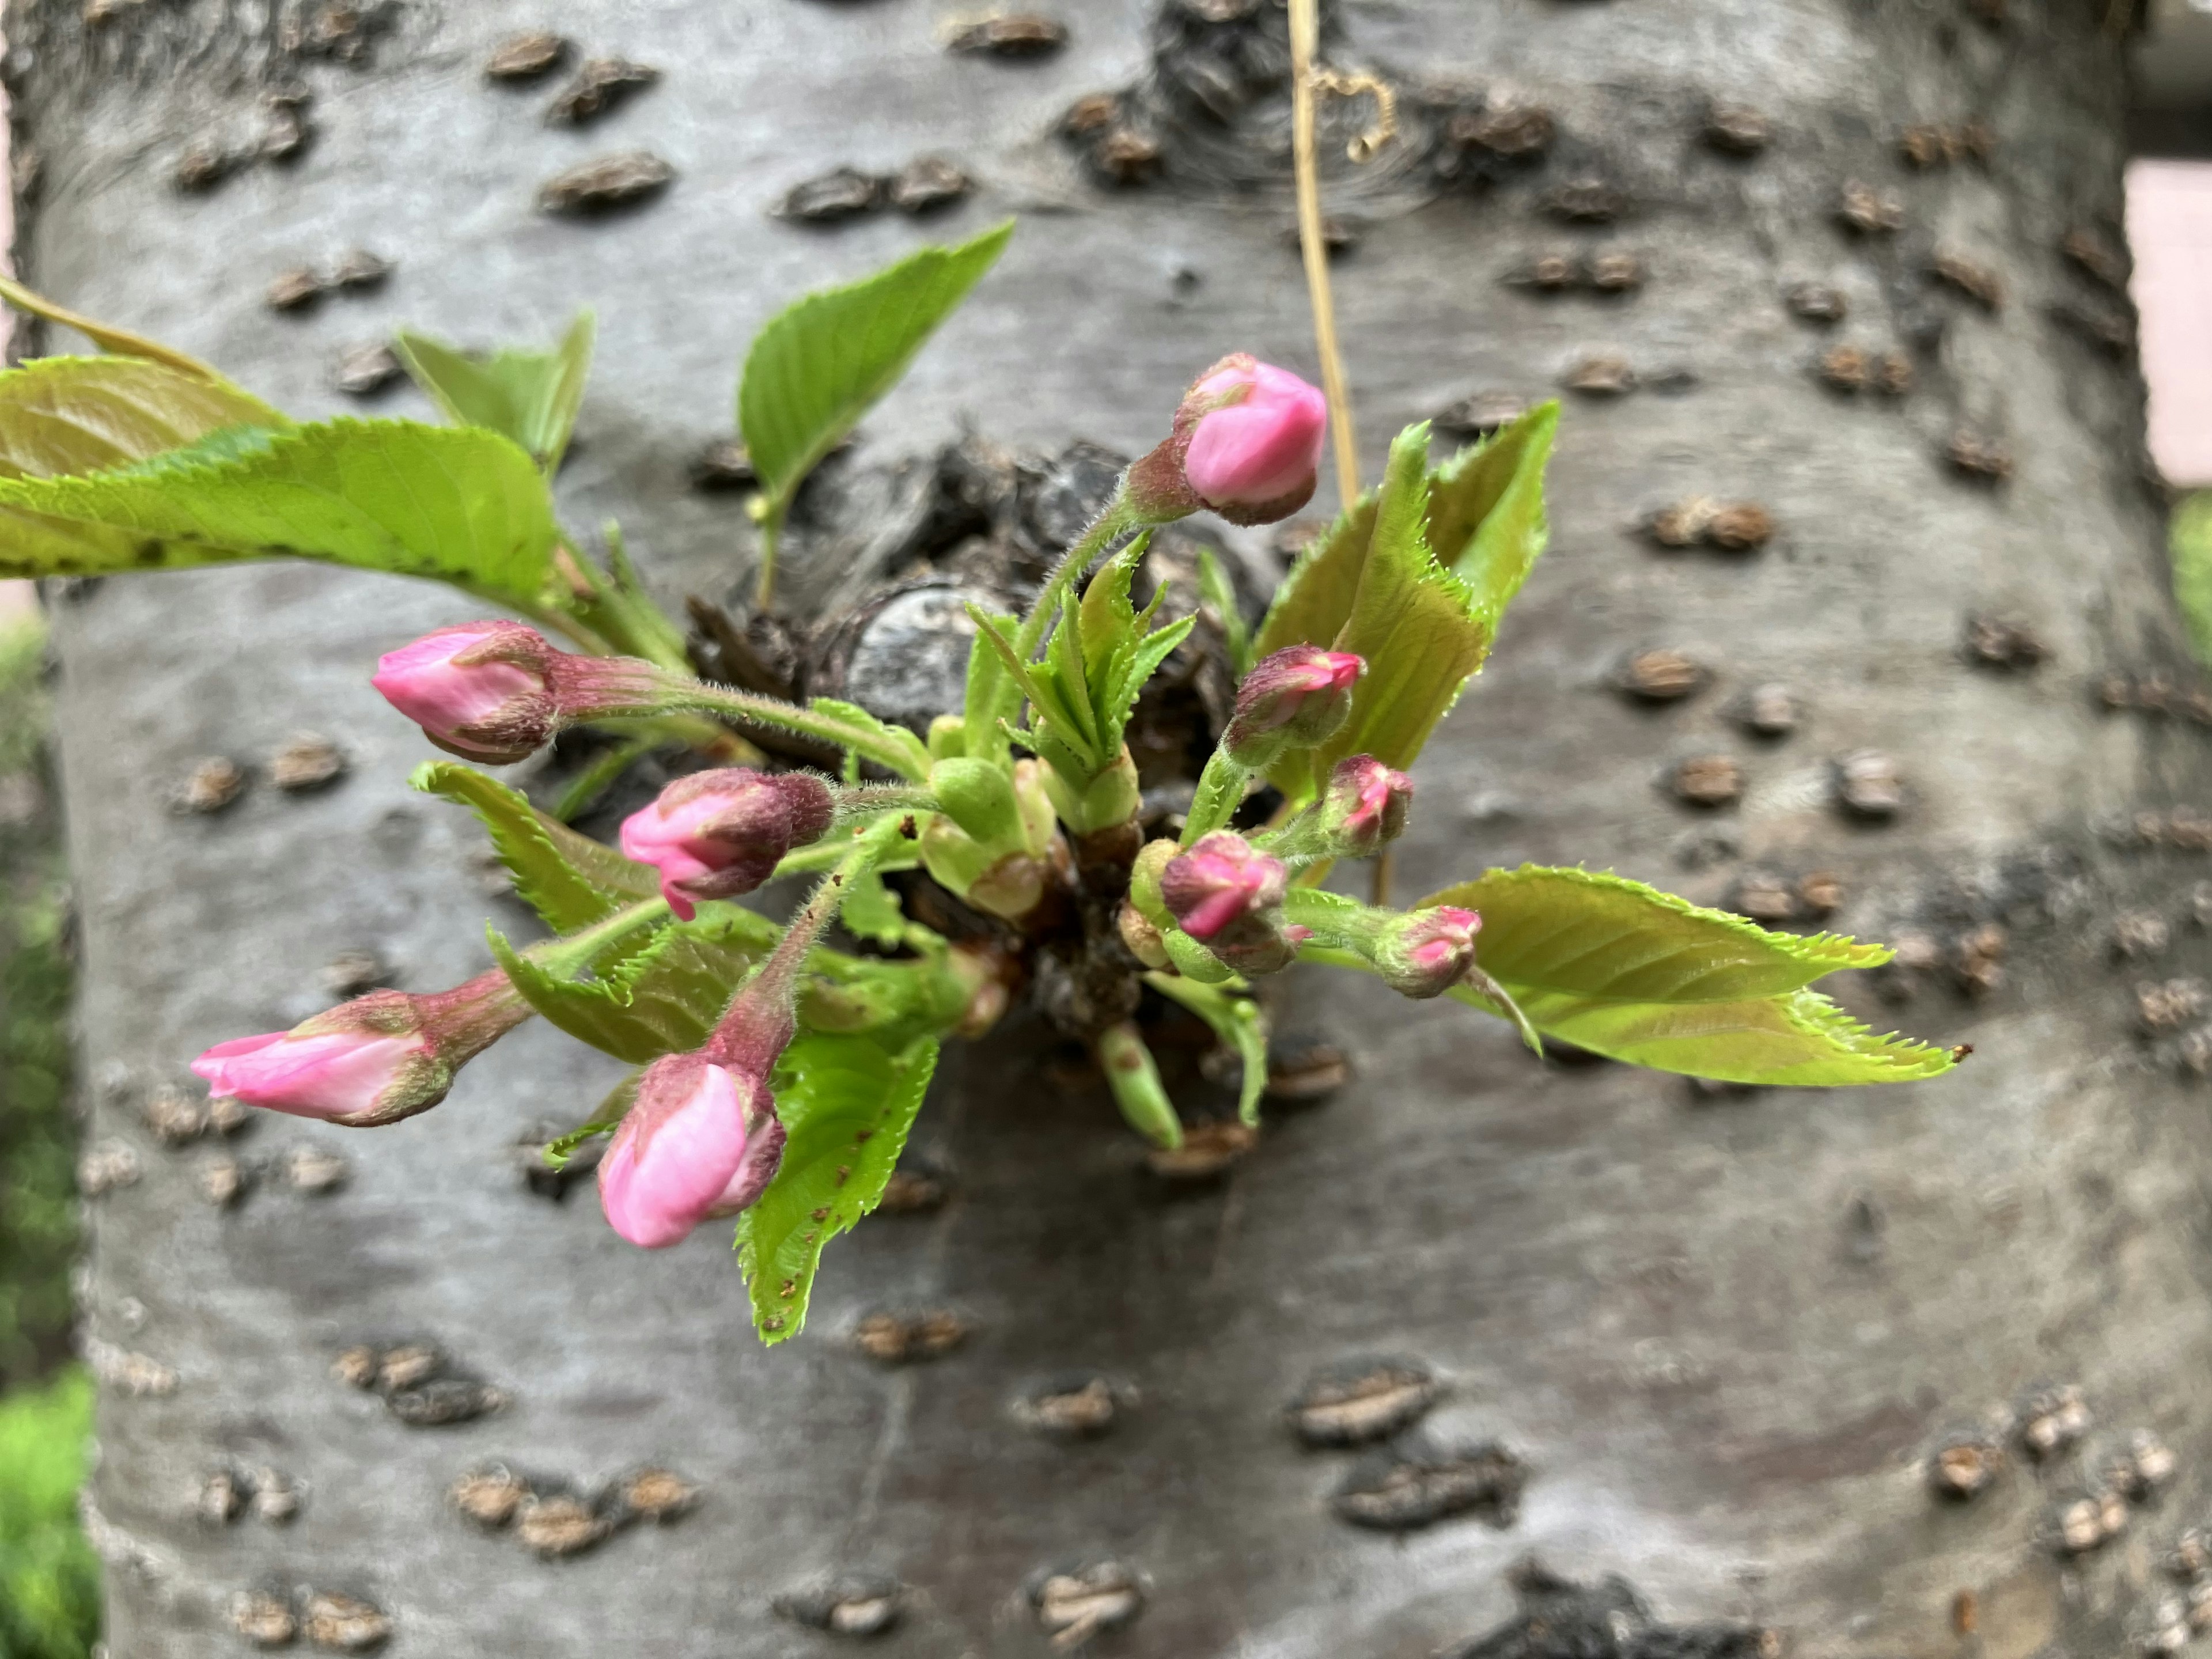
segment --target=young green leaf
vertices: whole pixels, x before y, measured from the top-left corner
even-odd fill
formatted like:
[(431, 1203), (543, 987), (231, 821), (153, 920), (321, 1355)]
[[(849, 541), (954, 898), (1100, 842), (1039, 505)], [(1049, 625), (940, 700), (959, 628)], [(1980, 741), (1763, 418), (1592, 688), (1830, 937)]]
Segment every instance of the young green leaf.
[(36, 317), (69, 327), (88, 338), (103, 351), (125, 357), (153, 362), (245, 396), (212, 368), (180, 351), (126, 330), (91, 319), (53, 302), (11, 278), (0, 274), (0, 299)]
[(1729, 1002), (1773, 996), (1800, 989), (1832, 971), (1879, 966), (1892, 957), (1887, 948), (1827, 933), (1806, 936), (1770, 932), (1737, 915), (1706, 908), (1611, 872), (1526, 866), (1495, 871), (1423, 898), (1417, 908), (1450, 904), (1474, 910), (1482, 917), (1476, 956), (1481, 965), (1515, 991), (1536, 990), (1599, 1000), (1668, 1004)]
[(663, 1054), (694, 1049), (705, 1040), (748, 972), (773, 946), (781, 930), (766, 918), (732, 904), (702, 904), (696, 920), (665, 927), (599, 978), (564, 978), (523, 956), (495, 931), (489, 935), (494, 956), (519, 993), (550, 1024), (590, 1045), (631, 1064), (644, 1064)]
[(1489, 638), (1484, 626), (1472, 618), (1467, 587), (1438, 566), (1425, 540), (1428, 428), (1424, 424), (1409, 428), (1395, 441), (1376, 511), (1373, 534), (1349, 613), (1332, 647), (1363, 656), (1369, 668), (1354, 692), (1352, 715), (1335, 737), (1319, 749), (1292, 752), (1278, 771), (1295, 799), (1316, 794), (1335, 762), (1353, 754), (1370, 754), (1393, 768), (1408, 767), (1481, 661)]
[(495, 852), (514, 878), (516, 891), (556, 933), (572, 933), (603, 920), (627, 904), (659, 892), (657, 872), (536, 810), (523, 795), (474, 769), (453, 761), (424, 762), (410, 778), (410, 787), (471, 808), (489, 832)]
[(1545, 473), (1558, 428), (1559, 404), (1551, 401), (1530, 410), (1488, 440), (1454, 458), (1432, 476), (1428, 511), (1430, 544), (1443, 567), (1467, 585), (1472, 594), (1471, 615), (1493, 642), (1503, 612), (1548, 544), (1549, 529), (1545, 504)]
[(845, 928), (854, 936), (890, 950), (904, 943), (908, 927), (898, 896), (884, 883), (880, 870), (872, 868), (854, 877), (846, 888), (839, 916)]
[(1378, 493), (1370, 489), (1305, 548), (1276, 593), (1252, 647), (1256, 659), (1297, 643), (1331, 646), (1350, 617), (1373, 538), (1378, 507)]
[(586, 1141), (614, 1133), (634, 1104), (642, 1073), (641, 1068), (633, 1072), (607, 1096), (589, 1121), (555, 1138), (541, 1149), (540, 1157), (548, 1167), (556, 1171), (564, 1168), (572, 1154)]
[(1011, 720), (1018, 712), (1021, 692), (992, 637), (996, 635), (1010, 653), (1013, 632), (1020, 622), (1016, 616), (983, 612), (980, 609), (969, 613), (978, 629), (968, 664), (963, 715), (966, 757), (1004, 763), (1009, 749), (1000, 722)]
[(516, 443), (546, 475), (556, 471), (568, 442), (580, 404), (592, 362), (596, 327), (592, 312), (580, 312), (559, 342), (550, 349), (505, 348), (487, 357), (466, 354), (427, 336), (403, 331), (395, 337), (395, 349), (410, 375), (455, 424), (492, 430)]
[(963, 245), (926, 247), (859, 283), (808, 294), (770, 319), (754, 339), (746, 358), (738, 393), (738, 422), (763, 493), (765, 525), (773, 534), (804, 477), (896, 381), (927, 339), (993, 264), (1013, 233), (1010, 221)]
[(43, 478), (94, 472), (129, 465), (198, 441), (222, 428), (240, 426), (275, 429), (289, 423), (282, 414), (239, 389), (155, 362), (125, 357), (50, 357), (0, 374), (0, 477)]
[(925, 1038), (896, 1055), (865, 1038), (802, 1034), (785, 1052), (773, 1082), (776, 1109), (787, 1136), (777, 1175), (758, 1201), (739, 1217), (735, 1242), (760, 1339), (770, 1346), (787, 1340), (803, 1328), (823, 1246), (877, 1207), (891, 1177), (933, 1073), (939, 1046)]
[(816, 697), (808, 707), (811, 713), (860, 735), (860, 744), (855, 749), (865, 748), (869, 758), (877, 759), (917, 781), (928, 776), (931, 762), (927, 747), (918, 737), (906, 727), (888, 723), (858, 704), (826, 697)]
[[(1723, 1081), (1768, 1086), (1843, 1086), (1920, 1080), (1945, 1073), (1957, 1063), (1950, 1052), (1899, 1036), (1876, 1035), (1819, 993), (1802, 989), (1768, 997), (1717, 1002), (1666, 1003), (1588, 999), (1513, 983), (1499, 977), (1542, 1033), (1608, 1058), (1649, 1068)], [(1486, 1012), (1500, 1012), (1477, 992), (1462, 986), (1450, 994)]]
[[(53, 535), (0, 540), (0, 574), (100, 574), (111, 569), (170, 568), (229, 560), (295, 556), (441, 580), (524, 612), (543, 609), (556, 533), (546, 486), (520, 450), (492, 433), (387, 421), (343, 420), (272, 431), (219, 430), (193, 445), (123, 467), (79, 477), (0, 478), (0, 511), (22, 512), (59, 527)], [(98, 533), (79, 544), (66, 543), (63, 533), (83, 526)], [(117, 547), (128, 551), (128, 564), (106, 562)]]

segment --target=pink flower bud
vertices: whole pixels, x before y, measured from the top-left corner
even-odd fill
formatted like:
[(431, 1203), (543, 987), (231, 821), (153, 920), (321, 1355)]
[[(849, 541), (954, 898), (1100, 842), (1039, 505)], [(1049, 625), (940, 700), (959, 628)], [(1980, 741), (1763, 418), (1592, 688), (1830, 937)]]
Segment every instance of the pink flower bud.
[(1200, 838), (1191, 848), (1169, 861), (1158, 877), (1162, 901), (1182, 933), (1200, 943), (1220, 963), (1243, 975), (1273, 972), (1289, 965), (1306, 931), (1285, 926), (1281, 908), (1287, 884), (1287, 869), (1279, 860), (1256, 850), (1233, 831), (1216, 831)]
[(1342, 759), (1334, 769), (1319, 811), (1321, 827), (1336, 856), (1368, 856), (1403, 833), (1414, 787), (1409, 777), (1366, 754)]
[(418, 724), (435, 745), (467, 758), (498, 765), (522, 760), (551, 738), (558, 716), (550, 665), (557, 653), (534, 630), (514, 622), (483, 621), (441, 629), (382, 657), (371, 683), (398, 711)]
[(1328, 426), (1324, 394), (1294, 374), (1240, 353), (1222, 359), (1191, 386), (1176, 410), (1170, 437), (1131, 467), (1125, 485), (1128, 503), (1145, 522), (1167, 523), (1207, 507), (1235, 525), (1253, 526), (1285, 519), (1305, 504), (1316, 488), (1319, 459)]
[(659, 1249), (678, 1243), (705, 1219), (736, 1213), (757, 1200), (779, 1166), (785, 1135), (765, 1083), (738, 1066), (714, 1062), (702, 1052), (665, 1055), (648, 1066), (641, 1079), (634, 1104), (623, 1119), (598, 1169), (602, 1206), (609, 1222), (622, 1237), (645, 1249)]
[(1214, 513), (1241, 526), (1285, 520), (1306, 504), (1314, 492), (1328, 418), (1323, 392), (1292, 374), (1240, 354), (1225, 359), (1194, 386), (1185, 404), (1206, 405), (1194, 422), (1184, 456), (1184, 474), (1194, 493)]
[(1354, 687), (1367, 666), (1360, 656), (1299, 644), (1277, 651), (1255, 665), (1241, 683), (1222, 744), (1232, 760), (1252, 770), (1263, 770), (1290, 748), (1317, 745), (1336, 733), (1350, 716)]
[(535, 630), (520, 623), (489, 619), (440, 629), (381, 658), (372, 684), (396, 708), (422, 726), (430, 741), (452, 753), (487, 764), (507, 764), (526, 757), (568, 723), (625, 714), (651, 713), (656, 705), (659, 677), (651, 665), (635, 659), (580, 655), (556, 650)]
[(1481, 920), (1476, 912), (1455, 907), (1440, 906), (1413, 911), (1394, 918), (1376, 933), (1371, 957), (1385, 982), (1405, 996), (1424, 1000), (1438, 996), (1464, 978), (1475, 962), (1475, 943)]
[(1182, 931), (1202, 942), (1210, 942), (1225, 929), (1247, 916), (1279, 909), (1287, 888), (1287, 871), (1280, 861), (1252, 848), (1243, 837), (1230, 830), (1211, 832), (1166, 864), (1158, 881), (1163, 902)]
[(287, 1032), (249, 1036), (216, 1044), (192, 1061), (192, 1070), (209, 1082), (212, 1095), (297, 1115), (321, 1118), (349, 1127), (373, 1127), (414, 1115), (442, 1101), (459, 1068), (531, 1012), (501, 974), (495, 970), (450, 992), (425, 995), (379, 990), (311, 1018)]
[(699, 901), (734, 897), (759, 887), (788, 852), (818, 840), (831, 827), (836, 801), (827, 783), (806, 773), (769, 774), (738, 768), (704, 771), (678, 779), (651, 805), (625, 819), (618, 837), (624, 854), (659, 870), (662, 892), (674, 915), (690, 921)]

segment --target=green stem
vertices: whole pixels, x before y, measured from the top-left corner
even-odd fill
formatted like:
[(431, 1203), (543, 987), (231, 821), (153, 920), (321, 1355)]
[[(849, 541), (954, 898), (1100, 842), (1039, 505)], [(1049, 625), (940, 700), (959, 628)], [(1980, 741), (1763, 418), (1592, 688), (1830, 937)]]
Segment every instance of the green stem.
[(1124, 1022), (1108, 1030), (1097, 1039), (1097, 1056), (1121, 1114), (1132, 1127), (1158, 1146), (1172, 1151), (1183, 1141), (1180, 1123), (1152, 1055), (1133, 1022)]
[(919, 811), (933, 812), (941, 810), (936, 793), (928, 788), (896, 784), (861, 783), (838, 787), (837, 822), (850, 823), (867, 816), (890, 811)]
[[(1448, 995), (1514, 1024), (1525, 1045), (1540, 1057), (1544, 1053), (1541, 1036), (1533, 1022), (1504, 986), (1480, 969), (1470, 969), (1464, 981), (1451, 988)], [(1373, 975), (1378, 972), (1373, 963), (1355, 951), (1309, 942), (1298, 950), (1299, 962), (1341, 968)]]
[(758, 969), (744, 983), (699, 1052), (718, 1064), (754, 1063), (764, 1067), (789, 1040), (793, 1027), (799, 978), (807, 957), (841, 907), (852, 881), (887, 858), (895, 845), (903, 840), (902, 820), (887, 818), (862, 835), (831, 872), (820, 882)]
[(1194, 792), (1193, 801), (1180, 837), (1180, 845), (1187, 849), (1205, 835), (1227, 827), (1243, 801), (1250, 771), (1229, 757), (1225, 750), (1218, 747), (1206, 763)]
[(659, 745), (652, 736), (632, 737), (608, 749), (573, 780), (552, 808), (552, 816), (567, 823), (590, 807), (631, 763)]
[(838, 718), (767, 697), (672, 676), (664, 684), (668, 696), (658, 705), (658, 712), (690, 711), (713, 714), (743, 721), (792, 731), (854, 751), (902, 775), (920, 780), (909, 757), (896, 746), (865, 730), (845, 723)]
[(1267, 1082), (1267, 1047), (1269, 1027), (1266, 1011), (1251, 997), (1233, 994), (1226, 986), (1205, 985), (1178, 974), (1148, 970), (1143, 976), (1148, 985), (1203, 1019), (1220, 1039), (1237, 1050), (1243, 1068), (1239, 1103), (1240, 1121), (1255, 1126), (1259, 1120), (1258, 1106)]
[(760, 563), (755, 597), (755, 610), (764, 616), (770, 611), (774, 604), (778, 552), (783, 513), (781, 504), (768, 505), (759, 522), (760, 539)]

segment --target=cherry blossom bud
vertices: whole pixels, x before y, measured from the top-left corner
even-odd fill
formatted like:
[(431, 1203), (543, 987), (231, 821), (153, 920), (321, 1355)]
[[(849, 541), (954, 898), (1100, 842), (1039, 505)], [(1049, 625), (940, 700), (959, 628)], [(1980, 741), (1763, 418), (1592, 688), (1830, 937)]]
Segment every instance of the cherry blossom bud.
[(1438, 996), (1464, 978), (1475, 962), (1475, 943), (1481, 920), (1476, 912), (1455, 907), (1441, 906), (1417, 910), (1393, 918), (1377, 931), (1370, 954), (1385, 983), (1407, 997), (1424, 1000)]
[(443, 1099), (460, 1066), (532, 1013), (502, 974), (495, 970), (449, 992), (422, 995), (381, 989), (314, 1017), (289, 1030), (235, 1039), (212, 1047), (192, 1062), (192, 1070), (210, 1083), (211, 1096), (237, 1099), (246, 1104), (357, 1127), (380, 1125), (428, 1109)]
[(487, 764), (507, 764), (527, 757), (566, 723), (628, 713), (650, 712), (655, 704), (656, 672), (650, 665), (635, 659), (586, 656), (558, 651), (532, 628), (492, 619), (441, 629), (381, 658), (371, 684), (400, 712), (420, 725), (433, 743), (452, 753)]
[(1240, 526), (1268, 523), (1286, 518), (1304, 506), (1315, 490), (1328, 413), (1324, 395), (1296, 375), (1240, 353), (1225, 357), (1206, 372), (1186, 393), (1175, 415), (1170, 437), (1131, 467), (1124, 487), (1128, 505), (1144, 522), (1169, 523), (1206, 507)]
[(1369, 856), (1402, 834), (1410, 808), (1413, 786), (1407, 775), (1387, 766), (1370, 755), (1347, 757), (1334, 768), (1319, 810), (1319, 825), (1334, 856), (1346, 857)]
[(1354, 688), (1367, 665), (1357, 654), (1329, 651), (1309, 644), (1278, 650), (1255, 665), (1239, 685), (1233, 713), (1221, 743), (1231, 759), (1252, 771), (1263, 770), (1290, 748), (1314, 746), (1334, 736), (1350, 717)]
[(663, 895), (676, 916), (689, 921), (701, 901), (735, 897), (761, 886), (788, 852), (818, 840), (830, 828), (836, 805), (829, 784), (806, 773), (765, 774), (742, 767), (693, 773), (667, 786), (656, 801), (624, 820), (618, 840), (626, 856), (659, 869)]
[(760, 1197), (779, 1166), (786, 1134), (763, 1079), (739, 1065), (719, 1063), (702, 1052), (665, 1055), (646, 1068), (634, 1101), (599, 1164), (599, 1180), (603, 1210), (614, 1230), (628, 1242), (647, 1249), (665, 1248), (684, 1240), (702, 1220), (737, 1213)]
[(1202, 400), (1212, 405), (1195, 422), (1184, 458), (1184, 474), (1194, 492), (1215, 513), (1237, 525), (1274, 523), (1304, 507), (1314, 491), (1328, 420), (1323, 392), (1296, 375), (1239, 354), (1225, 360), (1196, 384), (1186, 403)]
[(1209, 941), (1232, 924), (1249, 915), (1279, 909), (1287, 885), (1287, 872), (1281, 861), (1257, 851), (1232, 830), (1210, 833), (1167, 863), (1158, 879), (1162, 900), (1182, 931), (1202, 942)]
[(1240, 836), (1226, 830), (1210, 833), (1167, 864), (1158, 878), (1162, 900), (1182, 933), (1203, 945), (1217, 960), (1242, 974), (1273, 972), (1290, 964), (1305, 930), (1285, 928), (1282, 911), (1288, 872), (1280, 860), (1255, 849)]

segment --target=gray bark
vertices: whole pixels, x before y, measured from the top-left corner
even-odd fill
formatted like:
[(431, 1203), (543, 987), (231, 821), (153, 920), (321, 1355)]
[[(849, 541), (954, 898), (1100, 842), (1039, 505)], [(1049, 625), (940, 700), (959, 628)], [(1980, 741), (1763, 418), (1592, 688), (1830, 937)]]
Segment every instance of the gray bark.
[[(232, 1598), (253, 1589), (360, 1595), (394, 1621), (391, 1651), (649, 1656), (826, 1652), (770, 1609), (810, 1583), (881, 1572), (911, 1588), (884, 1651), (1021, 1655), (1045, 1649), (1024, 1595), (1056, 1565), (1124, 1563), (1147, 1587), (1103, 1653), (1425, 1656), (1515, 1618), (1520, 1557), (1583, 1583), (1622, 1575), (1671, 1646), (1528, 1576), (1540, 1620), (1487, 1651), (2105, 1656), (2148, 1637), (2177, 1587), (2154, 1564), (2212, 1492), (2203, 1092), (2175, 1054), (2179, 1026), (2146, 1036), (2134, 988), (2206, 970), (2212, 948), (2189, 912), (2201, 856), (2169, 815), (2212, 803), (2202, 727), (2178, 714), (2106, 708), (2107, 675), (2185, 684), (2130, 357), (2103, 356), (2056, 308), (2125, 318), (2124, 301), (2061, 258), (2068, 231), (2117, 234), (2121, 88), (2105, 6), (1737, 0), (1346, 4), (1332, 54), (1553, 112), (1558, 136), (1527, 163), (1470, 155), (1479, 176), (1438, 182), (1439, 113), (1407, 101), (1408, 141), (1364, 173), (1333, 160), (1332, 206), (1362, 240), (1336, 269), (1370, 468), (1401, 423), (1482, 391), (1551, 393), (1575, 362), (1616, 354), (1643, 388), (1569, 409), (1553, 478), (1554, 546), (1420, 767), (1400, 890), (1420, 893), (1488, 863), (1583, 861), (1726, 901), (1749, 872), (1839, 877), (1852, 932), (1928, 936), (1943, 959), (1841, 994), (1869, 1016), (1978, 1051), (1957, 1076), (1926, 1085), (1742, 1097), (1624, 1069), (1536, 1067), (1501, 1027), (1366, 986), (1301, 981), (1291, 1024), (1353, 1052), (1358, 1079), (1326, 1109), (1279, 1112), (1259, 1152), (1217, 1190), (1170, 1197), (1146, 1176), (1104, 1095), (1040, 1073), (1033, 1025), (947, 1060), (921, 1138), (957, 1171), (954, 1200), (933, 1215), (879, 1218), (834, 1247), (807, 1334), (774, 1354), (748, 1334), (743, 1290), (708, 1233), (667, 1254), (629, 1249), (587, 1194), (534, 1197), (510, 1145), (530, 1124), (576, 1121), (616, 1068), (540, 1028), (466, 1073), (440, 1110), (370, 1136), (270, 1120), (237, 1153), (268, 1171), (240, 1206), (211, 1207), (139, 1103), (216, 1040), (284, 1025), (319, 1006), (318, 970), (370, 948), (430, 989), (477, 970), (483, 897), (459, 814), (410, 794), (415, 737), (364, 679), (374, 655), (471, 607), (436, 589), (287, 566), (110, 582), (58, 611), (94, 1136), (138, 1150), (144, 1176), (94, 1201), (86, 1328), (108, 1385), (91, 1502), (118, 1659), (230, 1653)], [(1165, 92), (1142, 106), (1164, 151), (1150, 184), (1111, 190), (1054, 131), (1081, 94), (1151, 84), (1155, 6), (1059, 6), (1073, 39), (1029, 62), (948, 54), (935, 0), (756, 0), (731, 7), (580, 0), (557, 9), (587, 50), (657, 65), (663, 82), (582, 132), (552, 130), (477, 69), (494, 43), (546, 14), (510, 0), (408, 9), (362, 63), (290, 58), (258, 12), (201, 0), (124, 7), (104, 27), (52, 0), (11, 24), (44, 196), (27, 236), (32, 277), (48, 292), (221, 363), (282, 406), (324, 413), (331, 359), (401, 322), (482, 342), (549, 335), (572, 307), (596, 306), (600, 364), (563, 484), (570, 521), (617, 515), (671, 601), (743, 574), (743, 514), (684, 485), (687, 459), (726, 428), (737, 357), (783, 298), (1012, 211), (1024, 226), (1000, 271), (868, 424), (856, 470), (929, 453), (969, 422), (1018, 444), (1148, 445), (1193, 371), (1223, 350), (1310, 366), (1278, 94), (1227, 126)], [(1512, 1506), (1396, 1535), (1346, 1523), (1329, 1497), (1357, 1454), (1307, 1450), (1282, 1405), (1312, 1371), (1362, 1356), (1399, 1355), (1448, 1385), (1421, 1431), (1446, 1450), (1496, 1440), (1524, 1462)], [(694, 1514), (550, 1563), (471, 1527), (444, 1494), (489, 1462), (586, 1486), (644, 1463), (704, 1489)], [(925, 229), (892, 213), (830, 228), (775, 222), (786, 189), (841, 163), (958, 162), (980, 188)], [(414, 1339), (507, 1392), (505, 1408), (445, 1428), (413, 1427), (330, 1374), (349, 1345)], [(255, 119), (274, 79), (313, 88), (319, 137), (291, 167), (252, 167), (203, 197), (170, 185), (175, 157), (209, 129)], [(163, 805), (204, 755), (257, 761), (301, 728), (342, 740), (349, 775), (289, 799), (258, 780), (230, 811), (180, 818)], [(2053, 1516), (2148, 1430), (2179, 1455), (2163, 1500), (2103, 1548), (2068, 1557)], [(594, 223), (535, 212), (538, 185), (572, 161), (649, 148), (676, 165), (662, 198)], [(1017, 1421), (1012, 1402), (1071, 1373), (1101, 1372), (1136, 1395), (1101, 1439), (1066, 1444)], [(276, 318), (263, 286), (283, 267), (363, 245), (398, 258), (382, 291)], [(1762, 552), (1658, 550), (1638, 529), (1655, 509), (1710, 496), (1771, 514)], [(875, 1308), (957, 1310), (971, 1334), (926, 1365), (884, 1369), (849, 1340)], [(204, 1474), (271, 1463), (307, 1484), (289, 1527), (194, 1512)], [(2038, 1462), (1996, 1422), (2042, 1389), (2075, 1385), (2094, 1413), (2089, 1440)], [(1636, 255), (1639, 292), (1552, 294), (1503, 281), (1541, 254)], [(1861, 750), (1893, 757), (1908, 793), (1887, 822), (1855, 821), (1832, 799), (1834, 763)], [(1659, 646), (1698, 655), (1716, 678), (1658, 708), (1612, 687), (1621, 656)], [(2013, 1448), (1984, 1495), (1949, 1504), (1921, 1462), (1954, 1431)], [(1904, 398), (1821, 383), (1831, 344), (1905, 352), (1917, 372)], [(1990, 667), (1960, 643), (1971, 613), (2029, 624), (2049, 649), (2039, 667)], [(1701, 819), (1665, 787), (1674, 762), (1732, 755), (1741, 803)], [(1994, 149), (1915, 172), (1899, 158), (1912, 123), (1987, 123)], [(1714, 99), (1771, 118), (1762, 153), (1730, 156), (1702, 139)], [(1796, 734), (1751, 738), (1737, 699), (1771, 681), (1802, 699)], [(1847, 181), (1897, 197), (1904, 226), (1862, 236), (1838, 222)], [(1955, 432), (2001, 441), (2009, 481), (1976, 481), (1945, 459)], [(288, 1187), (280, 1155), (340, 1152), (350, 1176), (309, 1196)], [(1927, 274), (1954, 252), (2002, 278), (1994, 313)], [(2172, 942), (2140, 961), (2112, 954), (2116, 916), (2148, 909)], [(1562, 186), (1601, 178), (1621, 193), (1609, 224), (1569, 222)], [(2005, 929), (2004, 980), (1969, 1002), (1977, 929)], [(1832, 327), (1784, 301), (1819, 281), (1846, 296)]]

